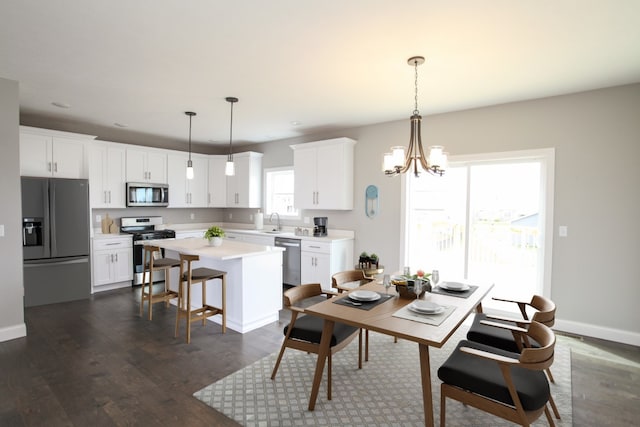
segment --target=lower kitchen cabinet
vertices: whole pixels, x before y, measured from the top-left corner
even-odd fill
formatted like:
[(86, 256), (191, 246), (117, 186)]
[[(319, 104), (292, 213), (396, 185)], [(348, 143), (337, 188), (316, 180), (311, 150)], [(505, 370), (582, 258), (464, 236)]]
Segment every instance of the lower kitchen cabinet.
[(301, 243), (301, 283), (320, 283), (323, 289), (328, 290), (331, 288), (331, 276), (338, 272), (353, 269), (353, 240), (349, 239), (328, 241), (308, 240), (303, 239)]
[(132, 240), (131, 236), (113, 237), (93, 239), (92, 252), (93, 286), (93, 291), (96, 292), (113, 289), (121, 287), (130, 286), (133, 279), (133, 255)]

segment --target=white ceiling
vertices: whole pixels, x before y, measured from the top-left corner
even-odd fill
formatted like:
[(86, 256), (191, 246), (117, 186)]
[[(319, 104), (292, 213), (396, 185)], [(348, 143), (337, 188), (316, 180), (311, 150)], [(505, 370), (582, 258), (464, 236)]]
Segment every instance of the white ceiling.
[[(93, 130), (102, 139), (114, 134), (173, 140), (178, 148), (188, 139), (188, 120), (183, 111), (194, 110), (193, 143), (229, 144), (229, 105), (223, 98), (234, 95), (241, 100), (234, 106), (234, 143), (254, 143), (401, 119), (410, 117), (414, 101), (414, 69), (405, 63), (410, 56), (423, 55), (428, 61), (419, 68), (419, 110), (424, 115), (640, 82), (640, 0), (465, 0), (268, 0), (24, 0), (0, 2), (0, 77), (20, 81), (20, 104), (23, 121), (54, 120), (68, 130)], [(52, 102), (69, 103), (70, 109), (54, 107)], [(114, 123), (127, 124), (125, 129), (117, 128)]]

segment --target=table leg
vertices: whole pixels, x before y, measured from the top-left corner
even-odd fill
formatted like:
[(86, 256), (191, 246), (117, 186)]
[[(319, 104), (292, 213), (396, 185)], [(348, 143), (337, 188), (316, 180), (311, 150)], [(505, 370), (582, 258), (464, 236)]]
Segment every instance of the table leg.
[(421, 374), (423, 397), (423, 402), (425, 418), (425, 426), (432, 427), (434, 426), (431, 381), (430, 368), (429, 353), (429, 346), (424, 344), (419, 344), (419, 352), (420, 358)]
[(308, 407), (309, 411), (313, 411), (315, 407), (320, 385), (322, 379), (325, 362), (329, 354), (330, 348), (331, 337), (333, 333), (334, 326), (334, 322), (325, 319), (323, 329), (319, 350), (314, 378)]

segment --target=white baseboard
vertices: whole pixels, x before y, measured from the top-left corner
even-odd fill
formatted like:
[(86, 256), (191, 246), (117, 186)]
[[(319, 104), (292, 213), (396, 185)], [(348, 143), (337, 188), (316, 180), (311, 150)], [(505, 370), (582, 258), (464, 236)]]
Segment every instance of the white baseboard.
[(553, 329), (555, 330), (583, 336), (585, 336), (637, 346), (640, 346), (640, 333), (588, 324), (584, 323), (559, 319), (557, 317)]
[(25, 323), (20, 324), (2, 328), (0, 330), (0, 342), (12, 340), (18, 338), (25, 337), (27, 332)]

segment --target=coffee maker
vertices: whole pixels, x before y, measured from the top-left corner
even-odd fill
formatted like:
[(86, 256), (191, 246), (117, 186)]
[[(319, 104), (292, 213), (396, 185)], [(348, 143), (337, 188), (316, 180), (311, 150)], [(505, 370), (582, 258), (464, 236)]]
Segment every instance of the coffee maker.
[(328, 235), (327, 234), (327, 228), (328, 218), (326, 217), (314, 217), (314, 227), (313, 236), (319, 237)]

